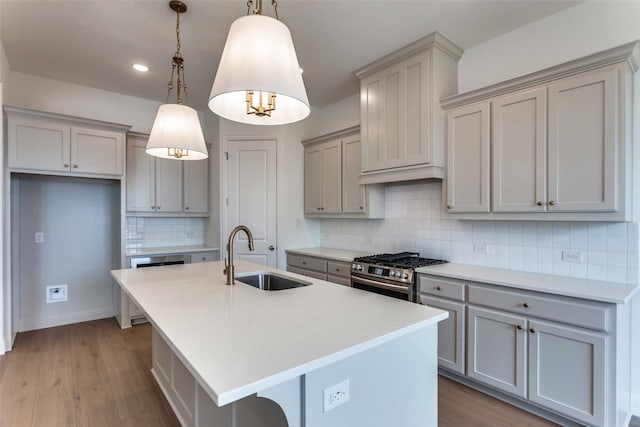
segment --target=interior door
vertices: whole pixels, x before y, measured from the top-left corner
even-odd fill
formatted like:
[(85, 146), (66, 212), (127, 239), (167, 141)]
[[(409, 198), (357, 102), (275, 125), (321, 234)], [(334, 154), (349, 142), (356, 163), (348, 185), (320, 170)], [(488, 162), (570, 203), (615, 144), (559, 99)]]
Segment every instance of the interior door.
[(230, 231), (238, 225), (244, 225), (248, 227), (253, 235), (254, 245), (254, 251), (249, 251), (247, 236), (241, 231), (234, 240), (234, 258), (248, 261), (272, 267), (277, 267), (277, 254), (275, 250), (277, 245), (276, 232), (276, 151), (277, 144), (275, 140), (243, 139), (228, 139), (226, 146), (226, 194), (223, 200), (223, 207), (226, 207), (226, 228), (222, 237), (225, 245)]

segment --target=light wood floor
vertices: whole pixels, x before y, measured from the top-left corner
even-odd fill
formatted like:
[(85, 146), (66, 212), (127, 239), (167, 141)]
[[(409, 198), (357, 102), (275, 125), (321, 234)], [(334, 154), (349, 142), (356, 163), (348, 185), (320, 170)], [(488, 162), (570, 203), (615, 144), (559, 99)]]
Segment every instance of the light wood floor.
[[(0, 427), (29, 427), (33, 426), (60, 427), (109, 427), (113, 426), (144, 427), (178, 427), (179, 423), (150, 374), (151, 362), (151, 327), (147, 324), (120, 331), (114, 318), (18, 334), (13, 351), (0, 357)], [(538, 427), (555, 425), (448, 379), (439, 377), (439, 427), (513, 427)]]

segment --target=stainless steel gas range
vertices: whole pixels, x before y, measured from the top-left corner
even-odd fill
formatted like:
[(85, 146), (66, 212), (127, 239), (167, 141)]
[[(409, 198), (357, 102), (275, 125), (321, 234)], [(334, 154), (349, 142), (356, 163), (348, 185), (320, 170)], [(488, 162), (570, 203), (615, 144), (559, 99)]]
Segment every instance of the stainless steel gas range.
[(425, 266), (446, 263), (447, 261), (428, 258), (421, 258), (417, 252), (402, 252), (395, 254), (381, 254), (355, 258), (351, 268), (351, 283), (352, 287), (369, 291), (413, 302), (417, 302), (417, 279), (414, 269)]

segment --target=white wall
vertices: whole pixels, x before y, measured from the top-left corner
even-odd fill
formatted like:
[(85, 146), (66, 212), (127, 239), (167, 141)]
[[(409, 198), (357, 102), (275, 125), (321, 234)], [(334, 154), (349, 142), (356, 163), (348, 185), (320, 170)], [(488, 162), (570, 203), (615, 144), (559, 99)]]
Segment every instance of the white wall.
[(148, 100), (64, 82), (16, 72), (11, 72), (11, 84), (5, 104), (14, 106), (116, 123), (131, 125), (131, 130), (146, 133), (150, 132), (156, 113), (160, 103)]
[[(286, 260), (285, 249), (290, 248), (313, 246), (319, 244), (319, 226), (318, 221), (304, 219), (303, 212), (304, 188), (304, 154), (303, 147), (300, 142), (308, 131), (307, 127), (311, 124), (310, 119), (286, 126), (248, 126), (220, 118), (220, 142), (229, 137), (261, 137), (277, 139), (277, 238), (278, 242), (277, 255), (279, 268), (286, 268)], [(221, 251), (225, 250), (222, 243)]]
[(360, 124), (360, 95), (356, 94), (325, 107), (316, 109), (312, 111), (312, 115), (313, 121), (309, 123), (304, 139), (320, 136), (329, 133), (339, 130), (348, 128)]
[(465, 51), (459, 63), (459, 93), (465, 92), (549, 67), (640, 39), (640, 1), (587, 1), (478, 45)]

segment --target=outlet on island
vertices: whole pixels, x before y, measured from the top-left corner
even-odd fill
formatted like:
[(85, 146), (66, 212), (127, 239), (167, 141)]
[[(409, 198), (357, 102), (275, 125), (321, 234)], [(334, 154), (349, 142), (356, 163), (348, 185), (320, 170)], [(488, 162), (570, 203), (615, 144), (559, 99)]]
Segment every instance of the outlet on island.
[(350, 388), (349, 379), (339, 383), (324, 390), (324, 403), (323, 407), (325, 413), (332, 409), (345, 403), (350, 400)]

